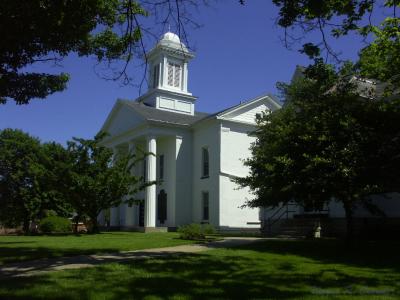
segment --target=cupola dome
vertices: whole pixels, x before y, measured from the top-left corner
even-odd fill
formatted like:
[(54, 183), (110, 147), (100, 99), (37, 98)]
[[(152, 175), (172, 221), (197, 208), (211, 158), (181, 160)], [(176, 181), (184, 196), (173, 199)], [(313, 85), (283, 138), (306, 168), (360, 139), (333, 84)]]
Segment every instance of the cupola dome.
[(168, 32), (164, 34), (161, 40), (170, 41), (177, 43), (180, 43), (180, 40), (179, 36), (171, 32)]
[(185, 45), (181, 41), (178, 35), (174, 33), (170, 32), (166, 32), (159, 41), (157, 45), (158, 46), (163, 46), (178, 50), (185, 52), (189, 52)]

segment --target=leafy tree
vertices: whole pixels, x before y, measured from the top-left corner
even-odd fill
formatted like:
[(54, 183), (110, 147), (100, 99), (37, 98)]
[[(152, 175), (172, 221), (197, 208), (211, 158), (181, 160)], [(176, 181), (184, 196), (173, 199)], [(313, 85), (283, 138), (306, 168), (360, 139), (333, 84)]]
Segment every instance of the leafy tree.
[(67, 194), (64, 178), (71, 165), (71, 161), (69, 153), (60, 144), (54, 143), (41, 144), (39, 140), (19, 130), (6, 129), (0, 132), (0, 222), (7, 226), (18, 226), (23, 224), (23, 229), (25, 233), (29, 232), (29, 223), (45, 215), (46, 211), (50, 210), (61, 216), (69, 216), (71, 213), (71, 208), (66, 199)]
[(236, 180), (243, 187), (248, 186), (255, 194), (255, 199), (247, 201), (247, 205), (254, 207), (265, 206), (278, 206), (293, 199), (302, 205), (319, 210), (333, 199), (342, 203), (346, 213), (348, 236), (351, 237), (353, 229), (352, 221), (355, 206), (360, 205), (370, 206), (370, 196), (377, 193), (400, 190), (398, 171), (400, 166), (400, 159), (393, 149), (399, 149), (400, 143), (394, 136), (400, 137), (400, 101), (387, 101), (383, 99), (367, 99), (359, 96), (356, 88), (347, 76), (348, 68), (344, 68), (338, 73), (318, 60), (317, 63), (306, 70), (306, 77), (286, 86), (284, 93), (289, 101), (282, 109), (269, 115), (265, 114), (257, 118), (258, 128), (255, 133), (257, 140), (251, 147), (253, 156), (244, 162), (250, 169), (250, 175)]
[(400, 87), (400, 71), (398, 66), (400, 65), (400, 18), (386, 18), (384, 22), (379, 26), (370, 26), (365, 29), (366, 34), (370, 32), (374, 34), (375, 38), (372, 43), (360, 51), (360, 58), (358, 63), (360, 71), (360, 75), (366, 78), (371, 78), (379, 80), (388, 84), (386, 91), (387, 94), (392, 94)]
[[(0, 8), (0, 33), (2, 37), (2, 42), (0, 48), (0, 101), (4, 103), (9, 99), (13, 99), (19, 104), (26, 104), (34, 97), (43, 98), (52, 93), (65, 89), (68, 79), (68, 75), (63, 73), (56, 75), (27, 71), (27, 67), (37, 62), (50, 61), (57, 62), (70, 53), (75, 52), (80, 56), (95, 55), (100, 61), (104, 59), (111, 60), (118, 58), (129, 60), (133, 52), (133, 45), (138, 42), (141, 36), (140, 28), (135, 24), (134, 19), (140, 16), (145, 16), (146, 13), (137, 2), (126, 0), (110, 0), (58, 1), (36, 0), (32, 1), (14, 0), (1, 1)], [(118, 34), (116, 28), (125, 24), (126, 29), (122, 34)]]
[(70, 217), (72, 214), (72, 208), (68, 200), (69, 196), (68, 191), (69, 191), (68, 182), (64, 179), (68, 178), (68, 175), (71, 170), (73, 163), (73, 157), (68, 150), (58, 143), (51, 142), (42, 144), (41, 149), (42, 153), (41, 158), (41, 163), (46, 171), (43, 175), (40, 182), (41, 190), (42, 211), (49, 210), (55, 212), (57, 216)]
[(118, 155), (117, 160), (113, 155), (113, 151), (99, 144), (105, 134), (99, 134), (93, 140), (79, 139), (76, 138), (72, 141), (68, 142), (68, 148), (74, 160), (72, 170), (69, 175), (68, 179), (69, 191), (69, 200), (75, 211), (79, 217), (88, 216), (92, 222), (91, 232), (98, 232), (98, 227), (97, 218), (100, 212), (111, 207), (117, 206), (124, 201), (131, 203), (135, 200), (133, 196), (136, 192), (145, 187), (140, 178), (132, 175), (130, 170), (137, 159), (130, 155)]
[(148, 0), (144, 1), (124, 0), (65, 0), (61, 1), (41, 0), (2, 0), (0, 4), (0, 33), (2, 40), (0, 47), (0, 104), (12, 99), (18, 104), (27, 104), (34, 98), (44, 98), (52, 93), (65, 90), (70, 75), (64, 73), (54, 74), (34, 72), (31, 66), (37, 66), (41, 63), (52, 62), (57, 65), (69, 54), (74, 53), (80, 56), (94, 56), (104, 67), (101, 76), (114, 80), (121, 80), (125, 83), (129, 83), (132, 79), (127, 72), (129, 63), (136, 58), (142, 59), (146, 63), (146, 42), (150, 39), (158, 38), (160, 31), (164, 31), (167, 24), (173, 25), (184, 40), (187, 41), (185, 26), (199, 26), (190, 15), (190, 7), (194, 7), (208, 0), (194, 1), (181, 0), (172, 1)]
[(341, 60), (338, 54), (331, 45), (330, 37), (337, 38), (352, 33), (358, 33), (365, 37), (372, 33), (376, 33), (377, 24), (372, 24), (376, 20), (381, 21), (372, 14), (377, 12), (382, 13), (389, 17), (383, 22), (387, 24), (390, 19), (398, 19), (397, 15), (397, 11), (400, 5), (400, 0), (386, 0), (382, 1), (368, 0), (351, 0), (353, 1), (344, 0), (308, 1), (296, 0), (292, 1), (280, 0), (271, 0), (279, 9), (279, 14), (277, 18), (277, 24), (284, 29), (284, 39), (286, 47), (290, 47), (292, 43), (302, 39), (314, 31), (320, 34), (320, 42), (308, 42), (304, 44), (301, 51), (313, 58), (318, 57), (324, 52), (329, 56), (340, 62)]
[(41, 199), (40, 180), (45, 173), (45, 169), (40, 162), (41, 158), (40, 141), (19, 130), (6, 129), (0, 132), (0, 219), (1, 223), (7, 226), (19, 226), (22, 222), (24, 231), (26, 234), (29, 230), (30, 221), (34, 219), (40, 211), (41, 207)]

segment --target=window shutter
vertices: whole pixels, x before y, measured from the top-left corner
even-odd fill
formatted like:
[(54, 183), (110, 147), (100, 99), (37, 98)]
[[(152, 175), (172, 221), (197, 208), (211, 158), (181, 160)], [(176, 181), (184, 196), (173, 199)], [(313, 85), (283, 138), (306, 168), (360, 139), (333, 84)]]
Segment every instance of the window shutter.
[(173, 64), (169, 63), (168, 66), (168, 85), (173, 86), (173, 74), (174, 70), (172, 69), (174, 69)]
[(175, 65), (174, 68), (175, 66), (174, 82), (174, 86), (176, 87), (180, 87), (181, 73), (181, 69), (180, 65)]

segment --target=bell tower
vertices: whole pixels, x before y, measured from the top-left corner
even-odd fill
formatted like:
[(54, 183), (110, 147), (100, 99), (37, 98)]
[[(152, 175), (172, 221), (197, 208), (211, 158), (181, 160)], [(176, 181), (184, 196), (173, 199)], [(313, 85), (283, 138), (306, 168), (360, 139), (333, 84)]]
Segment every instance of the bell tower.
[(149, 69), (148, 76), (148, 92), (137, 100), (147, 105), (152, 106), (158, 109), (170, 111), (178, 113), (194, 115), (194, 106), (196, 99), (188, 90), (188, 63), (194, 56), (180, 40), (178, 36), (171, 32), (166, 32), (153, 49), (148, 53), (148, 65)]

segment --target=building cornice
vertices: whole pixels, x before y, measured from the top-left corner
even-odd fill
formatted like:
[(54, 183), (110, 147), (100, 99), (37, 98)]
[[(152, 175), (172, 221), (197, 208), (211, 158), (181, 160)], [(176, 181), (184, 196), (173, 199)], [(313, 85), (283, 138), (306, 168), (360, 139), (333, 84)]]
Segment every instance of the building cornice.
[(150, 60), (157, 55), (162, 52), (166, 52), (172, 56), (174, 56), (178, 58), (184, 57), (189, 60), (195, 57), (195, 55), (184, 48), (183, 47), (179, 48), (173, 48), (168, 46), (162, 45), (157, 45), (157, 46), (148, 52), (147, 58)]
[(150, 97), (155, 94), (166, 95), (177, 97), (181, 97), (191, 101), (192, 102), (193, 102), (198, 98), (190, 93), (186, 93), (178, 91), (175, 91), (158, 88), (153, 88), (147, 92), (136, 99), (136, 101), (141, 102), (143, 102), (146, 98)]

